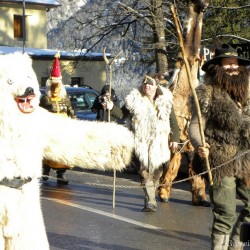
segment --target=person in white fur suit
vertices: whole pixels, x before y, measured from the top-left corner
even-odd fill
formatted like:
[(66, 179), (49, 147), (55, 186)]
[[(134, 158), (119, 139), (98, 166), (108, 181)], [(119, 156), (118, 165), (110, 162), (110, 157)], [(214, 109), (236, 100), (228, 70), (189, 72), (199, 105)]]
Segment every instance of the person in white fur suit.
[(68, 165), (80, 166), (87, 169), (114, 170), (120, 171), (129, 164), (134, 145), (133, 137), (130, 131), (123, 126), (112, 123), (81, 121), (70, 119), (52, 114), (39, 106), (40, 93), (37, 79), (32, 67), (32, 60), (27, 54), (16, 53), (0, 56), (0, 146), (1, 150), (0, 161), (0, 249), (17, 250), (45, 250), (49, 249), (41, 208), (40, 200), (39, 179), (42, 174), (42, 158), (50, 159)]
[[(170, 157), (170, 150), (177, 150), (179, 139), (179, 130), (173, 106), (173, 98), (172, 94), (168, 89), (161, 86), (160, 84), (162, 77), (162, 73), (157, 73), (153, 74), (146, 74), (140, 87), (132, 89), (125, 99), (124, 117), (128, 116), (128, 120), (131, 119), (131, 130), (133, 131), (135, 138), (135, 153), (134, 162), (138, 167), (145, 196), (144, 197), (144, 206), (142, 210), (144, 212), (155, 212), (157, 209), (157, 205), (156, 194), (162, 173), (167, 168)], [(164, 203), (169, 201), (160, 200)]]

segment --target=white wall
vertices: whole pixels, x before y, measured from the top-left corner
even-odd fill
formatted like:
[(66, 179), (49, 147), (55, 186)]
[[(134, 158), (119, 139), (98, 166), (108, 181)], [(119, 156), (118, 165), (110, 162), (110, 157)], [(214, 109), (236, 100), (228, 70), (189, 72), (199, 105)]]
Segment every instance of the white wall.
[[(83, 84), (88, 85), (97, 90), (100, 91), (103, 86), (106, 82), (106, 65), (104, 61), (80, 61), (75, 65), (73, 61), (60, 59), (61, 74), (62, 74), (64, 84), (71, 84), (71, 77), (82, 77), (84, 80)], [(41, 78), (44, 77), (48, 78), (50, 74), (52, 65), (54, 60), (41, 60), (33, 59), (33, 67), (37, 75), (39, 83), (41, 84)]]
[[(26, 18), (26, 39), (25, 46), (28, 47), (38, 48), (45, 49), (47, 48), (47, 27), (46, 12), (45, 8), (41, 9), (37, 7), (34, 9), (30, 9), (27, 5), (25, 12)], [(13, 25), (14, 21), (14, 15), (23, 15), (22, 5), (2, 4), (1, 2), (0, 9), (0, 44), (2, 45), (9, 46), (22, 47), (23, 43), (23, 39), (19, 40), (14, 38), (14, 29)]]

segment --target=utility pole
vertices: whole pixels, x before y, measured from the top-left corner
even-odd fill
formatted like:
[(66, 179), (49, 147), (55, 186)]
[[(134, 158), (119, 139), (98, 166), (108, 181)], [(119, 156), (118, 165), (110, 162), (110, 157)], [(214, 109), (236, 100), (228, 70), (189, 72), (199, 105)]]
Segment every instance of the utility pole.
[(23, 16), (22, 20), (23, 32), (23, 55), (25, 51), (25, 47), (26, 33), (26, 22), (25, 7), (25, 0), (23, 0)]

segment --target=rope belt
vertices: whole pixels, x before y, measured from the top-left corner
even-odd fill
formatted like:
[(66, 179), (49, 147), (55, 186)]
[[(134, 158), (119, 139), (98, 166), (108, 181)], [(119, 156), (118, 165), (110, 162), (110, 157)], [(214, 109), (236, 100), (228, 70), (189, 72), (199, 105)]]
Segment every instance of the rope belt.
[(22, 179), (20, 178), (22, 177), (14, 177), (13, 179), (9, 179), (5, 178), (0, 181), (0, 185), (6, 186), (12, 188), (20, 189), (23, 185), (31, 181), (33, 179), (30, 177)]

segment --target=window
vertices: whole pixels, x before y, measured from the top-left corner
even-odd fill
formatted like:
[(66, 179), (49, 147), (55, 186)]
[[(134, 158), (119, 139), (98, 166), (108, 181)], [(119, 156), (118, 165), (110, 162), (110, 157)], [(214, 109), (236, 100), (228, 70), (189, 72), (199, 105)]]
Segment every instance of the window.
[(23, 16), (18, 15), (14, 15), (14, 38), (23, 39), (24, 33), (23, 20)]
[(46, 86), (46, 82), (48, 78), (49, 77), (41, 77), (41, 87), (45, 87)]
[(75, 111), (79, 111), (90, 110), (93, 105), (93, 104), (95, 100), (98, 95), (94, 93), (88, 92), (81, 92), (79, 93), (68, 93), (69, 97), (70, 95), (70, 100), (73, 107)]

